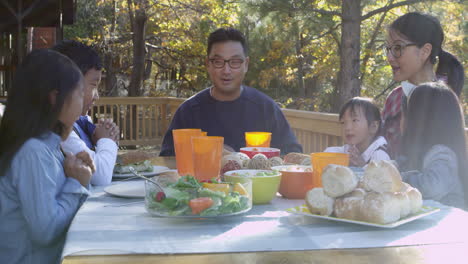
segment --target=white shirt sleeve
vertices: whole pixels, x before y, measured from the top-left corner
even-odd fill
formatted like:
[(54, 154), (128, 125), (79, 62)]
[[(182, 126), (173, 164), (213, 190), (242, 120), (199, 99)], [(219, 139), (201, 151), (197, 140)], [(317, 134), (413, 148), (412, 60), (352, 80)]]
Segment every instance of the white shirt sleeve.
[(328, 147), (322, 152), (342, 153), (348, 153), (347, 149), (345, 147), (346, 145), (343, 146), (338, 146)]
[(72, 131), (67, 139), (61, 143), (62, 147), (65, 152), (71, 152), (76, 155), (78, 152), (84, 151), (88, 152), (94, 161), (96, 168), (96, 170), (91, 179), (91, 185), (108, 185), (112, 180), (113, 170), (116, 160), (118, 148), (117, 144), (113, 140), (106, 138), (102, 138), (97, 142), (96, 151), (94, 151), (88, 148), (83, 140), (81, 140), (75, 131)]
[(369, 159), (373, 161), (386, 160), (391, 160), (391, 159), (387, 152), (384, 151), (379, 149), (380, 150), (376, 150), (373, 154), (372, 152), (371, 159)]

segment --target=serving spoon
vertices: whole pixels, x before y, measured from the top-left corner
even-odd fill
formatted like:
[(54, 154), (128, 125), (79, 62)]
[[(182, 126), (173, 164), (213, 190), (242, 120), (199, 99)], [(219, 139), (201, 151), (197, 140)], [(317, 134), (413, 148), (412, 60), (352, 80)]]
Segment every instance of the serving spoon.
[(140, 174), (132, 167), (130, 165), (129, 170), (129, 171), (137, 177), (144, 179), (152, 183), (157, 186), (160, 190), (157, 191), (165, 194), (164, 189), (160, 184), (155, 181)]

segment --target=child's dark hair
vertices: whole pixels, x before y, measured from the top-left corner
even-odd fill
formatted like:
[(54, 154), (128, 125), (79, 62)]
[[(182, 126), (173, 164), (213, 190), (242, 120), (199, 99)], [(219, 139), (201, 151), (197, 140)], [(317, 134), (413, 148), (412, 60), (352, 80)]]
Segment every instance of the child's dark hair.
[[(55, 51), (47, 49), (41, 49), (33, 51), (25, 57), (23, 61), (17, 70), (12, 88), (8, 92), (7, 105), (0, 126), (0, 176), (3, 176), (9, 167), (11, 161), (17, 152), (28, 139), (40, 136), (46, 132), (53, 131), (61, 136), (64, 131), (64, 125), (58, 119), (64, 105), (71, 94), (78, 86), (82, 80), (82, 74), (76, 65), (68, 58)], [(55, 105), (50, 102), (50, 94), (56, 90)]]
[(240, 42), (243, 48), (244, 54), (246, 56), (248, 56), (248, 47), (244, 36), (239, 30), (232, 28), (219, 28), (213, 32), (209, 35), (208, 40), (207, 55), (209, 55), (212, 47), (215, 43), (219, 43), (223, 42), (232, 41)]
[(450, 53), (442, 49), (442, 44), (444, 40), (444, 34), (439, 20), (434, 16), (417, 12), (411, 12), (399, 17), (390, 25), (389, 29), (393, 30), (402, 35), (410, 41), (421, 47), (427, 43), (432, 44), (432, 50), (429, 59), (432, 64), (436, 64), (438, 56), (439, 60), (436, 72), (437, 78), (445, 79), (446, 77), (448, 86), (459, 96), (463, 88), (464, 82), (464, 70), (462, 65), (456, 57)]
[(68, 57), (78, 66), (84, 76), (90, 69), (100, 70), (103, 68), (101, 60), (97, 52), (91, 47), (83, 43), (77, 41), (71, 40), (65, 40), (57, 44), (52, 49)]
[(339, 119), (341, 120), (347, 110), (350, 109), (351, 113), (356, 113), (357, 109), (362, 109), (365, 115), (365, 116), (369, 126), (371, 122), (378, 121), (378, 127), (377, 132), (374, 139), (381, 135), (381, 117), (379, 108), (376, 106), (371, 98), (355, 97), (348, 100), (341, 108), (339, 114)]
[(402, 154), (406, 159), (406, 166), (405, 170), (421, 170), (423, 165), (423, 160), (425, 155), (434, 145), (441, 144), (446, 146), (453, 150), (458, 157), (459, 175), (465, 187), (465, 197), (468, 202), (468, 179), (466, 179), (466, 163), (467, 159), (465, 134), (464, 129), (463, 113), (458, 99), (454, 92), (441, 82), (423, 83), (416, 87), (409, 98), (407, 106), (403, 113), (404, 115), (404, 130), (402, 140)]

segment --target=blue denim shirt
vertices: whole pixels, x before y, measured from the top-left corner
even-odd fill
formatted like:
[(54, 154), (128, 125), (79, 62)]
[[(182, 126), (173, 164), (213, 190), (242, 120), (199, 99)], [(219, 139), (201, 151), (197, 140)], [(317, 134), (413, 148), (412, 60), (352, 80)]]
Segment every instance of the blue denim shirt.
[(60, 138), (57, 134), (49, 132), (38, 138), (28, 139), (16, 154), (12, 161), (9, 169), (5, 175), (0, 177), (0, 263), (33, 263), (37, 264), (44, 263), (59, 263), (67, 230), (75, 214), (89, 194), (88, 190), (81, 185), (77, 180), (65, 176), (63, 165), (64, 157), (60, 149)]

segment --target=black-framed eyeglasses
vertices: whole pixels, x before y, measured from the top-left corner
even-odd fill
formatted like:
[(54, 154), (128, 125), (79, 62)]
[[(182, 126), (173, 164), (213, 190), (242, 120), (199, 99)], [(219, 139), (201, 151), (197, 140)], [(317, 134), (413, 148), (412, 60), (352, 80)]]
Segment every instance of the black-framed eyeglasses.
[(209, 60), (214, 67), (217, 68), (223, 68), (227, 62), (229, 66), (229, 67), (233, 69), (239, 69), (244, 62), (244, 60), (242, 59), (232, 59), (228, 60), (220, 59), (209, 59)]
[(406, 44), (396, 44), (389, 46), (391, 47), (385, 46), (383, 47), (385, 55), (388, 56), (389, 51), (390, 52), (394, 58), (400, 58), (402, 55), (404, 49), (409, 46), (415, 46), (418, 44), (413, 43), (410, 43)]

